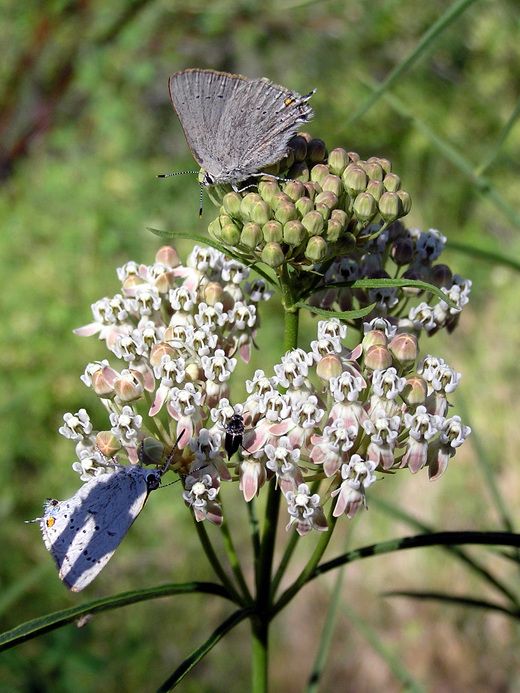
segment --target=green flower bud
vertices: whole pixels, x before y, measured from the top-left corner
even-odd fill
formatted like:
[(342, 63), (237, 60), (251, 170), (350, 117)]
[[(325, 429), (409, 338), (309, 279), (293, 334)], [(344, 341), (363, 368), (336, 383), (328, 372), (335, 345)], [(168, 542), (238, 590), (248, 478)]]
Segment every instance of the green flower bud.
[(295, 163), (302, 162), (306, 159), (307, 155), (307, 142), (305, 138), (300, 135), (294, 137), (289, 141), (288, 146), (293, 153)]
[(342, 226), (342, 230), (346, 229), (349, 221), (349, 217), (346, 212), (342, 209), (334, 209), (331, 213), (331, 219), (339, 222)]
[(313, 236), (308, 242), (305, 251), (305, 257), (312, 262), (315, 263), (322, 261), (327, 255), (328, 251), (328, 245), (324, 239), (320, 236)]
[(367, 175), (369, 179), (375, 180), (382, 181), (384, 177), (384, 173), (382, 167), (378, 163), (374, 162), (359, 162), (358, 165), (364, 170)]
[(399, 197), (401, 204), (401, 212), (400, 216), (406, 216), (410, 211), (412, 203), (410, 195), (406, 191), (402, 190), (398, 190), (395, 194)]
[(328, 163), (331, 173), (340, 176), (343, 172), (349, 162), (349, 158), (347, 153), (344, 149), (340, 148), (334, 148), (329, 154), (328, 159)]
[(324, 164), (315, 164), (310, 171), (310, 180), (317, 183), (321, 186), (322, 181), (328, 176), (329, 172), (328, 167)]
[(283, 188), (283, 192), (294, 202), (295, 202), (300, 198), (307, 194), (304, 186), (302, 182), (296, 180), (292, 180), (285, 184)]
[(408, 406), (415, 407), (425, 403), (428, 391), (428, 386), (425, 380), (417, 375), (409, 377), (406, 381), (406, 384), (400, 395)]
[(314, 204), (312, 200), (308, 197), (300, 197), (295, 203), (295, 207), (298, 212), (303, 218), (306, 214), (314, 209)]
[(240, 240), (241, 244), (251, 249), (255, 249), (263, 240), (262, 228), (257, 224), (253, 222), (249, 222), (244, 225), (240, 236)]
[(325, 144), (322, 139), (314, 138), (307, 144), (307, 158), (313, 163), (319, 163), (323, 161), (327, 156), (327, 150)]
[(275, 179), (269, 178), (267, 179), (263, 179), (259, 182), (258, 187), (258, 191), (262, 199), (269, 204), (272, 205), (276, 195), (281, 192), (278, 182)]
[(355, 152), (348, 152), (348, 155), (350, 162), (354, 162), (355, 163), (361, 160), (361, 158), (359, 154)]
[(353, 210), (359, 222), (368, 222), (374, 217), (377, 212), (377, 204), (374, 198), (368, 193), (360, 193), (354, 201)]
[(289, 149), (287, 155), (282, 158), (279, 163), (280, 171), (286, 171), (294, 165), (295, 161), (295, 155), (293, 150)]
[(100, 431), (96, 436), (96, 446), (104, 456), (108, 459), (112, 458), (114, 455), (122, 449), (121, 440), (109, 431)]
[(275, 162), (275, 163), (268, 166), (263, 167), (262, 172), (276, 176), (280, 173), (280, 164), (279, 162)]
[(309, 181), (310, 177), (309, 170), (306, 164), (302, 162), (296, 162), (289, 170), (287, 176), (292, 179), (300, 181), (304, 183)]
[(229, 246), (235, 246), (239, 243), (240, 237), (240, 230), (236, 224), (232, 223), (228, 223), (222, 228), (221, 233), (221, 238), (222, 242)]
[(382, 345), (372, 345), (366, 352), (364, 361), (365, 367), (371, 370), (383, 370), (390, 367), (392, 364), (392, 356), (388, 349)]
[(238, 192), (230, 192), (225, 195), (223, 201), (223, 207), (225, 211), (229, 216), (234, 217), (238, 217), (240, 213), (242, 197)]
[(144, 464), (152, 464), (157, 465), (161, 462), (164, 452), (164, 445), (156, 439), (152, 437), (145, 437), (141, 444), (141, 448), (143, 461)]
[(339, 198), (344, 191), (344, 187), (340, 177), (329, 173), (323, 180), (321, 184), (322, 190), (325, 192), (332, 192)]
[(306, 190), (306, 196), (313, 200), (316, 196), (318, 194), (322, 191), (318, 183), (312, 181), (304, 182), (304, 186)]
[(368, 159), (366, 163), (376, 163), (381, 166), (385, 174), (391, 173), (391, 163), (388, 159), (380, 157), (373, 156)]
[(263, 238), (266, 243), (273, 242), (281, 243), (283, 234), (282, 224), (275, 220), (271, 220), (265, 224), (262, 228), (262, 232)]
[(321, 202), (317, 202), (316, 204), (315, 202), (315, 210), (320, 213), (325, 221), (329, 219), (331, 211), (330, 209), (325, 203)]
[(410, 365), (414, 363), (418, 355), (418, 342), (416, 336), (406, 333), (399, 333), (401, 334), (396, 334), (387, 347), (400, 364), (405, 365)]
[(250, 220), (256, 222), (262, 226), (269, 221), (272, 215), (272, 209), (265, 201), (261, 200), (256, 202), (251, 205), (250, 214)]
[(379, 209), (381, 216), (385, 222), (391, 222), (396, 220), (401, 214), (401, 204), (397, 193), (385, 192), (381, 197), (379, 201)]
[(279, 191), (274, 197), (270, 205), (275, 211), (280, 204), (292, 203), (292, 198), (283, 191)]
[(316, 205), (320, 203), (324, 204), (331, 210), (337, 206), (338, 202), (338, 196), (334, 192), (330, 191), (323, 191), (317, 195), (314, 201)]
[(399, 176), (393, 173), (388, 173), (390, 174), (386, 174), (383, 180), (383, 184), (386, 190), (390, 192), (397, 192), (401, 187), (401, 180)]
[(285, 257), (282, 249), (279, 243), (274, 242), (270, 242), (265, 245), (262, 251), (261, 257), (263, 262), (273, 269), (275, 269), (284, 263)]
[(311, 236), (320, 235), (324, 228), (324, 219), (322, 215), (319, 211), (313, 210), (306, 214), (302, 219), (302, 224), (307, 231)]
[(375, 180), (370, 180), (367, 185), (366, 192), (372, 195), (377, 203), (381, 196), (385, 191), (384, 185), (381, 181)]
[(348, 193), (351, 197), (355, 197), (365, 191), (368, 181), (367, 175), (363, 169), (354, 164), (349, 164), (342, 175), (343, 182)]
[(220, 241), (221, 235), (221, 226), (219, 218), (215, 218), (209, 223), (208, 227), (208, 231), (211, 236), (216, 239)]
[(250, 211), (252, 206), (254, 202), (262, 201), (262, 199), (258, 193), (251, 192), (247, 194), (242, 198), (241, 207), (241, 213), (242, 217), (246, 219), (250, 217)]
[(298, 215), (297, 208), (293, 202), (284, 202), (278, 206), (275, 213), (275, 219), (283, 224), (287, 223), (288, 221), (297, 219)]
[(283, 241), (287, 244), (291, 246), (297, 246), (301, 244), (307, 235), (307, 233), (301, 222), (297, 220), (293, 220), (286, 223), (283, 228)]
[(329, 218), (326, 224), (326, 230), (323, 235), (324, 239), (328, 242), (336, 242), (340, 237), (342, 233), (343, 229), (342, 225), (339, 221)]

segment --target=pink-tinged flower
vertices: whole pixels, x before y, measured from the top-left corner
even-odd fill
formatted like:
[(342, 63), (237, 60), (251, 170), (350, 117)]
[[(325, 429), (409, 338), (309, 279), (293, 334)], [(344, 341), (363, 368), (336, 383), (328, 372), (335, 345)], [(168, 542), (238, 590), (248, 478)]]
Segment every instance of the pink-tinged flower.
[[(293, 404), (290, 418), (284, 420), (278, 423), (274, 423), (270, 428), (270, 432), (277, 437), (283, 435), (288, 436), (291, 448), (297, 448), (308, 447), (314, 429), (318, 427), (325, 413), (325, 411), (319, 407), (319, 399), (314, 395), (309, 395), (305, 400), (301, 400), (295, 405)], [(286, 394), (290, 397), (290, 391)]]
[(304, 483), (300, 483), (296, 491), (289, 490), (285, 495), (288, 505), (288, 512), (291, 518), (286, 528), (287, 532), (294, 523), (296, 527), (296, 530), (300, 536), (304, 536), (313, 529), (320, 531), (327, 531), (328, 525), (323, 510), (320, 504), (320, 498), (318, 493), (310, 495), (310, 488)]
[(297, 488), (303, 481), (302, 471), (298, 465), (301, 453), (300, 449), (292, 449), (288, 438), (284, 436), (277, 441), (276, 445), (270, 444), (265, 445), (264, 450), (267, 459), (266, 468), (276, 474), (278, 484), (284, 493)]
[(66, 425), (59, 427), (59, 433), (65, 437), (77, 442), (78, 442), (88, 437), (92, 432), (93, 428), (88, 414), (84, 408), (81, 408), (76, 414), (68, 413), (64, 414), (63, 419)]
[(90, 336), (99, 333), (99, 340), (105, 340), (108, 347), (111, 348), (115, 343), (119, 334), (129, 334), (134, 326), (128, 322), (129, 314), (129, 307), (122, 295), (118, 294), (112, 298), (104, 298), (91, 305), (94, 322), (79, 328), (73, 330), (74, 333), (80, 336)]
[(114, 391), (121, 402), (130, 402), (140, 399), (144, 390), (144, 378), (141, 373), (133, 369), (124, 369), (119, 376), (114, 379)]
[(135, 414), (131, 406), (125, 405), (120, 412), (113, 412), (109, 414), (109, 419), (112, 427), (111, 432), (116, 436), (120, 438), (124, 445), (130, 444), (131, 447), (137, 447), (139, 433), (142, 425), (142, 416)]
[(186, 505), (192, 508), (197, 522), (206, 520), (215, 525), (220, 526), (223, 520), (222, 509), (220, 505), (216, 499), (218, 495), (220, 486), (217, 478), (208, 473), (203, 473), (199, 476), (196, 472), (186, 477), (183, 498)]
[(415, 473), (424, 467), (427, 461), (428, 447), (429, 442), (437, 435), (442, 424), (443, 419), (441, 417), (429, 414), (424, 406), (419, 406), (414, 414), (404, 413), (404, 425), (409, 431), (409, 436), (405, 444), (405, 453), (400, 463), (399, 467), (403, 467), (408, 466), (411, 472)]
[(244, 498), (247, 502), (251, 501), (254, 496), (258, 494), (260, 489), (264, 484), (266, 480), (266, 471), (264, 465), (252, 457), (250, 457), (241, 461), (239, 465), (239, 489), (243, 492)]
[(196, 436), (202, 427), (203, 423), (207, 416), (202, 407), (203, 399), (203, 394), (191, 383), (186, 383), (182, 389), (175, 387), (170, 390), (167, 406), (167, 411), (172, 418), (177, 421), (177, 431), (185, 430), (186, 433), (178, 444), (178, 447), (181, 451), (187, 444), (187, 440)]
[(459, 416), (454, 416), (449, 419), (444, 420), (439, 437), (430, 444), (428, 452), (428, 469), (429, 479), (433, 481), (437, 479), (443, 474), (447, 467), (449, 459), (455, 455), (456, 448), (462, 444), (471, 432), (471, 427), (462, 424)]
[(336, 419), (333, 424), (324, 428), (323, 436), (314, 435), (312, 439), (313, 444), (310, 455), (310, 461), (315, 464), (319, 464), (323, 466), (324, 473), (327, 477), (331, 477), (336, 474), (347, 457), (356, 440), (359, 427), (353, 425), (346, 428), (342, 419)]
[(358, 454), (353, 454), (349, 462), (342, 465), (341, 474), (343, 481), (340, 487), (331, 493), (331, 497), (338, 497), (333, 512), (334, 517), (338, 517), (342, 514), (346, 514), (349, 519), (352, 519), (363, 504), (366, 508), (366, 489), (376, 481), (374, 473), (375, 463), (368, 461), (365, 462)]
[(401, 423), (401, 417), (396, 415), (389, 418), (384, 410), (380, 409), (374, 412), (370, 420), (364, 421), (362, 425), (366, 434), (370, 436), (370, 442), (367, 448), (366, 455), (366, 459), (381, 467), (385, 470), (391, 469), (394, 463), (394, 452)]

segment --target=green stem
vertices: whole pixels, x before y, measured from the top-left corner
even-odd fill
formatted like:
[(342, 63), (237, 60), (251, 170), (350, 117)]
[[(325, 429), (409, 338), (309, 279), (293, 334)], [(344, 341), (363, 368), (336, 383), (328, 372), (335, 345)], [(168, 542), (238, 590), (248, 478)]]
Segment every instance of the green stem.
[(269, 625), (267, 619), (266, 621), (252, 617), (252, 672), (251, 693), (267, 693), (268, 689), (268, 629)]
[(225, 572), (215, 552), (207, 534), (204, 523), (195, 521), (195, 527), (198, 533), (200, 542), (213, 569), (228, 592), (231, 599), (238, 604), (243, 605), (242, 599), (235, 587)]
[(224, 517), (221, 527), (221, 534), (231, 567), (233, 571), (236, 581), (243, 596), (244, 602), (251, 604), (252, 597), (242, 571), (233, 543), (231, 535), (229, 531), (229, 526)]

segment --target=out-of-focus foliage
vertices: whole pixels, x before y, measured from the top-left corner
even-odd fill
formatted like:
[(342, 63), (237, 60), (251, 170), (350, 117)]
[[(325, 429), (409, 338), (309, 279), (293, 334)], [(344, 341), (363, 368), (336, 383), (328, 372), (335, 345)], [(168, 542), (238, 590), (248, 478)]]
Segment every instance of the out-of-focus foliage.
[[(194, 175), (158, 180), (156, 173), (189, 170), (194, 165), (168, 97), (167, 78), (174, 71), (188, 67), (205, 67), (267, 78), (303, 93), (317, 87), (312, 103), (316, 115), (308, 130), (329, 145), (389, 158), (414, 199), (409, 224), (439, 228), (450, 240), (485, 245), (514, 258), (518, 247), (518, 227), (504, 205), (518, 211), (520, 128), (513, 127), (484, 172), (496, 196), (483, 193), (440, 144), (451, 146), (474, 169), (488, 160), (516, 107), (520, 92), (519, 7), (506, 0), (473, 3), (359, 120), (350, 117), (384, 78), (412, 52), (425, 32), (451, 5), (437, 0), (421, 4), (410, 1), (238, 2), (94, 1), (30, 3), (6, 0), (1, 10), (0, 113), (0, 263), (2, 280), (0, 344), (2, 444), (0, 448), (0, 612), (4, 628), (79, 601), (60, 585), (36, 527), (21, 524), (38, 513), (45, 496), (67, 497), (77, 489), (78, 479), (71, 469), (74, 448), (56, 433), (63, 413), (85, 407), (104, 424), (104, 415), (79, 379), (86, 363), (105, 356), (100, 344), (73, 336), (71, 329), (90, 321), (90, 303), (116, 290), (115, 268), (131, 259), (150, 264), (160, 243), (145, 227), (205, 232), (214, 210), (206, 197), (203, 220), (198, 219), (198, 186)], [(136, 606), (97, 618), (83, 629), (67, 628), (0, 656), (0, 689), (7, 691), (152, 691), (210, 631), (225, 612), (219, 603), (192, 597)], [(348, 573), (346, 600), (354, 593), (360, 610), (394, 646), (413, 673), (434, 689), (506, 690), (514, 678), (518, 648), (503, 619), (438, 606), (384, 601), (375, 594), (388, 587), (426, 587), (436, 577), (438, 587), (459, 581), (476, 588), (459, 566), (440, 574), (435, 553), (415, 552), (414, 556), (388, 557), (373, 575), (369, 561)], [(518, 343), (516, 278), (509, 269), (490, 269), (460, 254), (451, 254), (451, 268), (474, 280), (473, 300), (456, 334), (430, 347), (465, 374), (457, 394), (468, 401), (469, 421), (485, 442), (507, 502), (519, 497), (520, 473), (515, 469), (518, 445)], [(193, 579), (192, 529), (176, 486), (154, 497), (107, 569), (83, 599), (142, 586)], [(487, 511), (486, 487), (467, 451), (434, 489), (424, 480), (424, 493), (414, 504), (403, 485), (400, 500), (411, 510), (445, 528), (491, 528), (497, 518)], [(325, 583), (308, 588), (313, 599), (275, 623), (273, 677), (282, 691), (302, 691), (317, 633), (307, 624), (320, 623)], [(339, 628), (325, 689), (343, 691), (346, 679), (354, 690), (400, 690), (400, 686), (345, 619)], [(248, 677), (246, 633), (242, 625), (197, 668), (182, 690), (243, 690)], [(352, 542), (356, 545), (408, 530), (391, 525), (384, 516), (359, 527)], [(254, 357), (256, 368), (271, 362), (277, 346), (267, 329)], [(312, 335), (314, 323), (304, 318), (304, 336)]]

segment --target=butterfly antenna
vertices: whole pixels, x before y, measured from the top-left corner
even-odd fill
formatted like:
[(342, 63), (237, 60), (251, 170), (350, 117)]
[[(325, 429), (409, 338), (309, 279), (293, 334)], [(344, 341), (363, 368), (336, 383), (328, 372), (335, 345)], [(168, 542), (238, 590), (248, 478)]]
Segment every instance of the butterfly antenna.
[(200, 199), (199, 214), (199, 218), (202, 218), (203, 208), (203, 184), (201, 181), (200, 186)]
[(165, 174), (157, 174), (156, 177), (159, 178), (164, 178), (178, 175), (191, 174), (199, 174), (199, 171), (183, 171), (181, 172), (177, 172)]
[(172, 459), (173, 459), (173, 455), (176, 448), (179, 442), (184, 435), (186, 431), (187, 430), (182, 430), (175, 442), (169, 454), (165, 464), (162, 470), (161, 471), (161, 475), (165, 473), (168, 469)]

